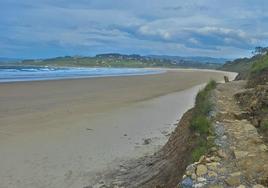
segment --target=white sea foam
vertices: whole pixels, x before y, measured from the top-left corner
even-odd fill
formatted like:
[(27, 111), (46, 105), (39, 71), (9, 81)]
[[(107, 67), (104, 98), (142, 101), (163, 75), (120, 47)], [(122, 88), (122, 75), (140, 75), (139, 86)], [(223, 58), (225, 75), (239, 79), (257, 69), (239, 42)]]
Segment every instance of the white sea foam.
[(149, 74), (153, 74), (165, 72), (162, 70), (145, 69), (139, 68), (70, 68), (44, 67), (28, 67), (14, 66), (12, 67), (8, 66), (5, 67), (0, 67), (0, 82), (12, 82), (23, 81), (46, 80), (55, 80), (59, 79), (78, 78), (96, 77), (117, 76), (142, 75)]

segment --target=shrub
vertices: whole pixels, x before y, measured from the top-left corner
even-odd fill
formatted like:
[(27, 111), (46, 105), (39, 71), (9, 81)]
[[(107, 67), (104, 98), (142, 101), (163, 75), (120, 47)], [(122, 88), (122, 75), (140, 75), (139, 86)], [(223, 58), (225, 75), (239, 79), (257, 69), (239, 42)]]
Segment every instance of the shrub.
[(264, 121), (266, 122), (262, 123), (261, 128), (261, 130), (266, 131), (268, 131), (268, 121)]
[(201, 115), (199, 116), (198, 116), (194, 118), (193, 119), (191, 123), (191, 128), (195, 131), (196, 131), (202, 135), (203, 134), (208, 134), (209, 132), (210, 126), (211, 128), (211, 123), (207, 118), (207, 117)]
[(207, 150), (205, 146), (200, 146), (202, 147), (195, 148), (192, 153), (192, 161), (198, 161), (199, 160), (201, 156), (205, 154)]
[(208, 142), (212, 142), (211, 141), (207, 141), (207, 135), (209, 135), (211, 127), (211, 122), (208, 118), (208, 114), (212, 109), (212, 103), (211, 103), (209, 98), (211, 91), (212, 90), (216, 88), (216, 82), (212, 79), (205, 87), (203, 90), (199, 91), (196, 97), (195, 105), (192, 118), (190, 124), (190, 128), (194, 131), (200, 134), (196, 148), (193, 150), (192, 155), (192, 160), (195, 161), (199, 160), (200, 157), (206, 153), (208, 149), (212, 144)]
[(205, 87), (203, 90), (199, 91), (196, 97), (195, 106), (193, 113), (193, 117), (191, 121), (191, 126), (192, 130), (199, 132), (201, 134), (208, 134), (211, 124), (207, 117), (209, 113), (212, 109), (212, 104), (209, 99), (210, 91), (216, 87), (216, 82), (213, 80), (211, 80)]
[(206, 85), (205, 90), (210, 91), (214, 89), (215, 89), (217, 84), (215, 80), (210, 80), (208, 84)]
[(266, 69), (268, 69), (268, 54), (262, 56), (253, 63), (251, 69), (251, 73), (253, 74), (257, 74)]
[(196, 97), (195, 105), (194, 116), (203, 115), (207, 116), (210, 111), (211, 111), (212, 107), (212, 105), (209, 99), (210, 91), (216, 88), (216, 82), (213, 80), (211, 80), (206, 86), (203, 90), (199, 91)]

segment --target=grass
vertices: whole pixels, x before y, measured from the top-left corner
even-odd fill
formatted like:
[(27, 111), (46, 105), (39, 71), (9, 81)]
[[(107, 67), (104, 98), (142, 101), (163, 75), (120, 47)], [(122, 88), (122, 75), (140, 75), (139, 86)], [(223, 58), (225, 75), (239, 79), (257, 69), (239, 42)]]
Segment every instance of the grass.
[(192, 161), (198, 161), (202, 155), (204, 155), (207, 151), (207, 147), (205, 146), (200, 146), (196, 148), (195, 148), (192, 153)]
[(212, 104), (209, 98), (209, 96), (212, 90), (216, 88), (216, 82), (213, 80), (211, 80), (205, 87), (203, 90), (199, 91), (196, 97), (194, 110), (193, 113), (193, 117), (191, 123), (191, 129), (201, 134), (207, 134), (209, 130), (210, 124), (211, 124), (207, 117), (212, 109)]
[(195, 149), (193, 150), (192, 155), (192, 161), (197, 161), (200, 157), (206, 153), (211, 146), (212, 142), (207, 140), (207, 137), (210, 136), (211, 131), (212, 127), (212, 124), (208, 116), (211, 111), (213, 107), (213, 106), (210, 100), (210, 95), (212, 90), (216, 88), (216, 82), (212, 79), (205, 87), (203, 90), (199, 91), (199, 92), (196, 97), (195, 105), (192, 118), (190, 124), (191, 122), (190, 126), (191, 130), (195, 133), (197, 133), (200, 135), (198, 141), (198, 143)]
[(268, 54), (264, 55), (259, 58), (252, 64), (251, 69), (251, 73), (253, 74), (257, 74), (263, 71), (264, 70), (268, 69)]
[(211, 122), (204, 116), (198, 116), (196, 117), (192, 120), (191, 125), (192, 129), (198, 132), (199, 133), (203, 134), (207, 134), (209, 133), (209, 129), (211, 126)]
[(268, 121), (264, 121), (266, 122), (262, 123), (261, 128), (262, 131), (268, 131)]

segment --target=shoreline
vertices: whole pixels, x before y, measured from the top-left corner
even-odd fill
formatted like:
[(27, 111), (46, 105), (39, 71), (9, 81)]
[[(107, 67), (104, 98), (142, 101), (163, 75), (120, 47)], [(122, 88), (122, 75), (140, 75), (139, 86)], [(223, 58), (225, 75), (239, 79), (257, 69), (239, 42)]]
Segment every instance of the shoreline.
[[(78, 76), (72, 75), (71, 74), (68, 76), (65, 75), (60, 77), (55, 76), (47, 77), (41, 78), (43, 77), (35, 78), (25, 78), (9, 79), (11, 80), (5, 79), (0, 79), (0, 84), (5, 83), (12, 83), (29, 82), (48, 81), (67, 80), (85, 79), (96, 78), (118, 77), (138, 76), (150, 75), (159, 74), (165, 73), (165, 70), (160, 70), (148, 69), (144, 68), (143, 70), (147, 70), (152, 72), (139, 72), (125, 73), (111, 74), (111, 73), (95, 75), (82, 75)], [(124, 69), (130, 69), (135, 70), (138, 68), (111, 68), (114, 69), (119, 69), (117, 70)], [(76, 68), (77, 70), (86, 69), (90, 69), (90, 68), (86, 68), (82, 67), (84, 68)], [(68, 67), (69, 70), (74, 70), (76, 69), (73, 67)], [(66, 68), (64, 67), (59, 67), (59, 69), (62, 68)], [(96, 68), (91, 68), (93, 69), (95, 69)], [(34, 74), (34, 73), (35, 72), (31, 73)], [(108, 69), (110, 68), (105, 68)]]
[[(57, 187), (69, 187), (86, 185), (92, 173), (98, 156), (103, 160), (97, 160), (102, 163), (103, 167), (107, 167), (107, 162), (113, 158), (109, 154), (109, 149), (117, 156), (124, 157), (125, 153), (134, 156), (135, 140), (141, 141), (138, 145), (142, 145), (143, 139), (148, 137), (141, 134), (146, 132), (143, 128), (150, 134), (151, 130), (157, 130), (155, 126), (163, 127), (166, 120), (170, 121), (170, 113), (173, 113), (172, 117), (178, 119), (178, 109), (182, 109), (178, 102), (186, 102), (177, 98), (176, 91), (183, 91), (198, 82), (207, 80), (211, 75), (204, 77), (198, 77), (199, 73), (179, 72), (172, 72), (156, 75), (151, 75), (123, 78), (97, 78), (93, 79), (45, 81), (29, 83), (9, 84), (5, 88), (0, 83), (0, 88), (9, 90), (0, 94), (0, 104), (7, 105), (5, 110), (0, 108), (3, 115), (0, 119), (2, 126), (0, 131), (2, 135), (0, 147), (3, 155), (0, 161), (2, 167), (1, 173), (1, 183), (16, 182), (16, 178), (22, 182), (21, 187), (41, 186), (33, 183), (40, 181), (43, 187), (48, 187), (50, 182)], [(24, 97), (22, 104), (18, 103), (19, 97)], [(212, 74), (222, 80), (223, 76)], [(13, 135), (3, 135), (3, 132), (8, 132)], [(33, 160), (23, 164), (22, 160)], [(30, 87), (33, 95), (28, 96)], [(54, 175), (59, 179), (52, 182)], [(24, 157), (19, 157), (21, 152), (25, 153)], [(178, 82), (184, 83), (188, 85), (178, 85)], [(92, 142), (97, 142), (97, 145), (91, 145)], [(175, 97), (167, 97), (168, 93)], [(95, 160), (91, 152), (95, 152)], [(161, 135), (161, 131), (157, 131), (157, 134)], [(7, 166), (6, 161), (12, 163)], [(49, 170), (53, 166), (53, 173)], [(133, 142), (130, 146), (127, 142)], [(20, 123), (18, 127), (15, 122)], [(185, 96), (189, 99), (189, 94)], [(10, 100), (5, 102), (5, 98)], [(175, 103), (175, 99), (180, 100)], [(173, 110), (169, 108), (173, 105)], [(48, 113), (48, 109), (53, 111)], [(139, 123), (138, 119), (143, 119)], [(20, 148), (25, 148), (22, 152)], [(93, 102), (94, 97), (97, 101)], [(58, 103), (55, 107), (54, 102)], [(135, 130), (139, 130), (138, 134)], [(6, 172), (10, 172), (7, 176)]]
[[(219, 70), (209, 69), (186, 68), (159, 68), (155, 67), (157, 68), (121, 68), (124, 69), (135, 69), (154, 70), (158, 70), (158, 72), (136, 73), (131, 74), (111, 75), (102, 75), (84, 76), (72, 77), (52, 78), (37, 79), (29, 80), (21, 80), (1, 81), (0, 79), (0, 85), (3, 84), (13, 84), (29, 82), (38, 82), (57, 81), (66, 80), (66, 81), (70, 80), (74, 80), (93, 79), (103, 78), (118, 77), (125, 77), (142, 76), (160, 74), (164, 74), (167, 72), (179, 71), (192, 72), (198, 71), (199, 72), (222, 73), (220, 74), (236, 74), (235, 72), (231, 72)], [(78, 67), (65, 67), (67, 68), (76, 68)], [(88, 68), (86, 67), (79, 67), (82, 68)], [(60, 68), (66, 68), (64, 67), (59, 67)], [(103, 68), (101, 67), (96, 67), (99, 68)], [(93, 68), (95, 67), (91, 67), (89, 68)], [(57, 67), (55, 67), (55, 68), (59, 68)]]

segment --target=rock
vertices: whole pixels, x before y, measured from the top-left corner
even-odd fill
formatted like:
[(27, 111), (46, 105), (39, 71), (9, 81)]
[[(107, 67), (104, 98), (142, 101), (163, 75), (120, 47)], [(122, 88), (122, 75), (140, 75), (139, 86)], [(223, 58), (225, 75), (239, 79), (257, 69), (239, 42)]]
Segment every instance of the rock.
[(258, 184), (256, 185), (254, 185), (253, 188), (266, 188), (262, 185)]
[(244, 151), (234, 150), (235, 157), (236, 159), (240, 159), (246, 157), (248, 154), (248, 152)]
[(212, 171), (209, 171), (208, 173), (208, 177), (217, 177), (218, 176), (216, 172)]
[(242, 185), (240, 185), (236, 188), (246, 188), (246, 186)]
[(240, 177), (241, 173), (239, 172), (234, 173), (230, 174), (230, 176), (224, 181), (230, 186), (236, 186), (240, 185)]
[(208, 188), (224, 188), (224, 186), (220, 185), (212, 185), (208, 186)]
[(124, 168), (122, 168), (118, 171), (122, 172), (126, 172), (128, 170)]
[(225, 180), (226, 182), (229, 186), (235, 186), (240, 184), (240, 177), (229, 177)]
[(226, 153), (222, 150), (220, 148), (220, 151), (219, 149), (217, 153), (220, 158), (228, 159), (227, 158), (227, 157)]
[(217, 172), (222, 174), (226, 173), (227, 169), (226, 171), (226, 168), (222, 167), (224, 168), (219, 168), (218, 167)]
[(260, 150), (264, 152), (268, 150), (266, 145), (262, 144), (260, 145), (259, 146)]
[(195, 173), (194, 172), (191, 176), (192, 179), (195, 180), (197, 179), (197, 177)]
[(186, 175), (189, 176), (193, 174), (194, 172), (195, 174), (195, 167), (192, 163), (191, 165), (188, 165), (186, 169)]
[(194, 185), (194, 188), (201, 188), (205, 186), (207, 184), (203, 183), (198, 183)]
[(224, 134), (222, 137), (222, 140), (226, 140), (227, 138), (226, 134), (225, 136)]
[(198, 163), (202, 163), (206, 158), (203, 154), (199, 159)]
[(213, 162), (211, 163), (207, 163), (208, 170), (209, 169), (214, 171), (217, 170), (219, 165), (221, 164), (217, 162)]
[(230, 176), (241, 176), (241, 172), (233, 172), (235, 173), (231, 173)]
[(217, 150), (217, 148), (215, 147), (213, 147), (209, 150), (212, 152), (218, 151)]
[(205, 165), (201, 164), (197, 166), (196, 171), (196, 175), (199, 176), (205, 175), (207, 172), (207, 167)]
[(101, 183), (102, 184), (99, 183), (95, 185), (94, 184), (93, 188), (107, 188), (107, 186), (106, 185)]
[(211, 156), (213, 157), (207, 158), (207, 162), (218, 162), (222, 160), (220, 158), (216, 156)]
[(192, 188), (193, 186), (193, 180), (192, 182), (191, 178), (188, 177), (184, 179), (183, 180), (181, 183), (181, 187), (184, 188)]
[(199, 182), (206, 182), (206, 179), (202, 177), (198, 177), (197, 180)]
[(152, 141), (149, 137), (148, 139), (144, 139), (143, 145), (147, 145), (151, 143)]

